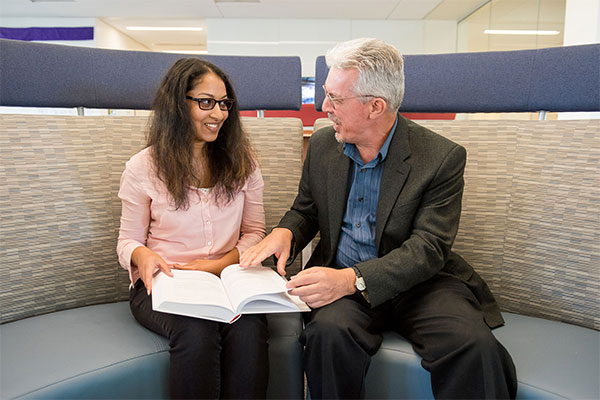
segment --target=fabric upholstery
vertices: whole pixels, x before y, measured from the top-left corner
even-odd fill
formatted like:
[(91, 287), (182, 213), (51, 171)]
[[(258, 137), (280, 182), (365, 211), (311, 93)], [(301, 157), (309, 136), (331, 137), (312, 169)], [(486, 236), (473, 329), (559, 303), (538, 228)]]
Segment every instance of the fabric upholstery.
[[(147, 117), (93, 117), (0, 115), (0, 142), (1, 148), (0, 179), (7, 184), (0, 186), (1, 196), (0, 213), (2, 217), (0, 255), (4, 261), (0, 266), (0, 299), (1, 323), (26, 317), (79, 306), (126, 300), (129, 284), (126, 271), (118, 265), (115, 250), (121, 206), (117, 195), (120, 177), (126, 161), (144, 146)], [(302, 127), (300, 119), (285, 118), (261, 119), (246, 117), (242, 122), (256, 148), (265, 182), (265, 211), (268, 230), (275, 225), (294, 199), (301, 171)]]
[[(268, 118), (262, 119), (243, 117), (242, 121), (245, 129), (253, 133), (250, 137), (258, 156), (265, 186), (264, 191), (264, 198), (265, 208), (269, 206), (269, 212), (265, 215), (268, 234), (290, 207), (296, 195), (302, 169), (302, 162), (301, 158), (302, 150), (297, 147), (303, 140), (303, 135), (298, 133), (303, 131), (302, 120), (290, 118)], [(287, 268), (287, 276), (294, 276), (301, 268), (301, 259), (296, 259), (293, 264)], [(271, 260), (265, 260), (264, 265), (272, 265)]]
[(454, 247), (487, 281), (504, 311), (561, 321), (600, 330), (600, 207), (600, 146), (597, 139), (600, 134), (600, 120), (574, 121), (495, 121), (426, 121), (424, 125), (468, 148), (461, 223)]
[[(1, 323), (35, 315), (87, 305), (125, 300), (127, 295), (127, 273), (118, 266), (115, 253), (118, 216), (112, 214), (111, 199), (116, 196), (114, 178), (118, 186), (118, 176), (111, 176), (109, 157), (118, 159), (118, 150), (127, 154), (139, 148), (140, 140), (135, 147), (110, 149), (106, 130), (98, 118), (1, 115), (0, 120), (0, 145), (2, 149), (0, 166), (1, 194), (1, 233), (0, 256), (5, 260), (0, 266), (0, 299)], [(137, 129), (128, 136), (143, 138), (143, 132)]]
[[(489, 285), (503, 311), (556, 320), (600, 330), (600, 207), (600, 147), (597, 139), (600, 134), (600, 120), (570, 121), (461, 120), (456, 121), (417, 121), (467, 148), (467, 163), (465, 171), (465, 185), (460, 227), (453, 249), (467, 260)], [(315, 123), (315, 129), (331, 123), (323, 118)]]

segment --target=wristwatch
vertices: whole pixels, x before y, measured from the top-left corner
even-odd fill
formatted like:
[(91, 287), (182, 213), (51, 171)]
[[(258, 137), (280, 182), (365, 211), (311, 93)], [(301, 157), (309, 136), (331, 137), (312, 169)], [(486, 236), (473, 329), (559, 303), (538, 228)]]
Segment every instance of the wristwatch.
[(355, 284), (356, 289), (360, 292), (363, 293), (366, 289), (366, 285), (363, 277), (357, 267), (353, 266), (352, 267), (356, 275)]
[(366, 284), (364, 279), (357, 267), (353, 266), (352, 267), (356, 275), (355, 284), (355, 286), (357, 290), (362, 296), (366, 302), (370, 304), (370, 299), (368, 293), (366, 289)]

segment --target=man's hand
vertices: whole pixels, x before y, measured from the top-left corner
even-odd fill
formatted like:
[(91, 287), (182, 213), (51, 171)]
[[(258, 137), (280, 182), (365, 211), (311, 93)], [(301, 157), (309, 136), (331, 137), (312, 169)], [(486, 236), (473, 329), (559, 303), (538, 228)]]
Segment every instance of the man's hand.
[(285, 270), (287, 259), (289, 258), (293, 236), (292, 232), (286, 228), (276, 228), (260, 242), (254, 246), (245, 251), (240, 258), (240, 266), (245, 268), (250, 266), (259, 264), (269, 256), (274, 255), (277, 257), (277, 270), (281, 276), (285, 275)]
[(352, 268), (337, 269), (326, 267), (312, 267), (302, 271), (293, 277), (287, 282), (287, 287), (291, 289), (289, 293), (297, 296), (312, 308), (316, 308), (324, 306), (333, 302), (347, 295), (355, 293), (356, 289), (355, 284), (356, 274)]
[(155, 269), (159, 269), (169, 276), (173, 276), (171, 269), (160, 255), (152, 251), (146, 247), (140, 246), (133, 251), (131, 257), (131, 263), (137, 267), (141, 278), (147, 290), (147, 294), (150, 295), (152, 290), (152, 280)]

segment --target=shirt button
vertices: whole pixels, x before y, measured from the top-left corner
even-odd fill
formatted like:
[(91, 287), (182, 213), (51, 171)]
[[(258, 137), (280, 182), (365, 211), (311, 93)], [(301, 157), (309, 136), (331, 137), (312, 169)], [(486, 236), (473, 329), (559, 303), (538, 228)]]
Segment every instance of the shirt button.
[(209, 246), (213, 245), (212, 244), (212, 241), (208, 241), (207, 244)]
[(208, 203), (208, 198), (203, 198), (203, 200), (202, 201), (206, 203), (207, 201)]
[(361, 227), (361, 223), (360, 222), (355, 225), (359, 228)]
[(208, 219), (206, 222), (207, 225), (210, 225), (211, 223), (210, 219), (209, 221)]
[(364, 200), (363, 196), (362, 198), (361, 196), (358, 200), (359, 202), (363, 202)]

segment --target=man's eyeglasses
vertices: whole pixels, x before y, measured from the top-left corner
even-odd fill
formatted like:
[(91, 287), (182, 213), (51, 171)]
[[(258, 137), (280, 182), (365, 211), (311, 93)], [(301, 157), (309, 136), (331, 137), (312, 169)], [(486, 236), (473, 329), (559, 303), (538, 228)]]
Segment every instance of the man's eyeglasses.
[(334, 97), (330, 95), (325, 86), (324, 84), (322, 87), (324, 91), (326, 97), (328, 98), (332, 105), (332, 107), (335, 111), (335, 106), (336, 102), (339, 104), (341, 104), (343, 100), (349, 99), (360, 98), (376, 97), (378, 96), (368, 95), (351, 96), (347, 97)]
[(227, 111), (231, 110), (233, 106), (235, 101), (232, 99), (227, 99), (217, 100), (213, 98), (197, 98), (189, 96), (186, 96), (186, 100), (187, 99), (197, 102), (200, 109), (205, 111), (212, 110), (218, 102), (221, 111)]

